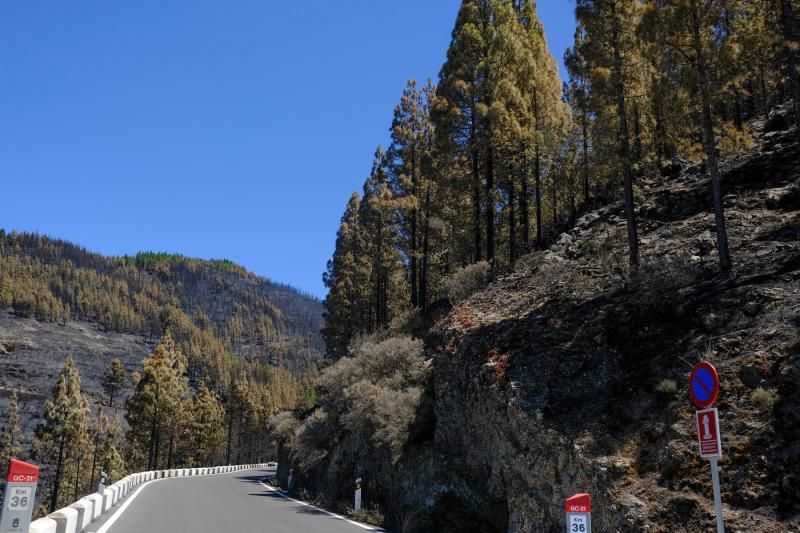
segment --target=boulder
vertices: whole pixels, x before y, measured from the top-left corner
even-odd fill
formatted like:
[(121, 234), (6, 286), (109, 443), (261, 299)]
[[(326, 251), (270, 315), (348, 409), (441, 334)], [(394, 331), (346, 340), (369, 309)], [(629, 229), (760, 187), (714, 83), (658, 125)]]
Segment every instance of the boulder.
[(762, 376), (760, 369), (755, 365), (751, 364), (742, 367), (740, 371), (740, 378), (743, 384), (752, 389), (757, 388), (761, 384)]
[(767, 120), (764, 125), (764, 133), (767, 134), (773, 132), (788, 130), (791, 125), (788, 111), (782, 107), (777, 107), (771, 111)]
[(689, 162), (684, 159), (680, 157), (675, 157), (668, 163), (664, 165), (660, 168), (660, 172), (663, 177), (674, 177), (684, 173), (689, 166)]

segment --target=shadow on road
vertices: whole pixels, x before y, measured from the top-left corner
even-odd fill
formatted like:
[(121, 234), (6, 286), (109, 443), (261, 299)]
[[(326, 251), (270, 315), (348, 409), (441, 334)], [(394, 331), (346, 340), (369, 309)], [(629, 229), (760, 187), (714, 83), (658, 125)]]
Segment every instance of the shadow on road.
[(304, 506), (300, 506), (300, 508), (295, 511), (299, 514), (313, 515), (322, 516), (329, 516), (327, 513), (323, 512), (318, 509)]
[(236, 476), (236, 479), (244, 482), (255, 483), (259, 483), (265, 480), (267, 476), (268, 471), (264, 470), (257, 474), (254, 474), (242, 476)]
[[(309, 506), (301, 504), (287, 498), (283, 493), (267, 489), (264, 489), (264, 492), (254, 493), (249, 493), (248, 496), (264, 497), (272, 499), (277, 501), (281, 501), (291, 505), (296, 506), (295, 512), (301, 514), (323, 516), (328, 516), (328, 512)], [(241, 478), (245, 481), (247, 479)]]
[(278, 493), (273, 491), (269, 491), (265, 489), (265, 492), (257, 493), (251, 493), (247, 495), (251, 496), (270, 497), (270, 498), (278, 500), (290, 502), (285, 497)]

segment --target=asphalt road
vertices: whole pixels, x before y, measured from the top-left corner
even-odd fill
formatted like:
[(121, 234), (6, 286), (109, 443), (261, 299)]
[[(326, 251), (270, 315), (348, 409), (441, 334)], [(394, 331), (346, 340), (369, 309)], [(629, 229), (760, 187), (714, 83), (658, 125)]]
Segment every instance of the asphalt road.
[(104, 530), (104, 524), (114, 518), (114, 513), (126, 504), (125, 499), (113, 509), (106, 520), (94, 523), (89, 527), (89, 531), (105, 531), (109, 533), (295, 533), (350, 533), (382, 530), (375, 528), (365, 528), (285, 498), (260, 483), (266, 476), (274, 474), (274, 470), (250, 470), (226, 474), (158, 480), (146, 485), (109, 527)]

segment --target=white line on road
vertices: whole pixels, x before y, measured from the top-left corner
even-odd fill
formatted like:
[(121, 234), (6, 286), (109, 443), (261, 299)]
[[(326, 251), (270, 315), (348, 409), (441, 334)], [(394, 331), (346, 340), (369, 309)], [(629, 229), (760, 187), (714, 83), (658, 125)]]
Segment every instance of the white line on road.
[(288, 500), (313, 509), (318, 511), (366, 530), (380, 532), (385, 530), (354, 521), (340, 515), (320, 508), (303, 501), (292, 498), (287, 495), (282, 491), (271, 486), (261, 481), (260, 484), (269, 490)]
[(154, 482), (169, 478), (159, 478), (161, 479), (151, 480), (146, 482), (139, 486), (135, 492), (131, 494), (109, 519), (95, 532), (97, 533), (106, 533), (108, 530), (116, 521), (133, 501), (146, 486)]

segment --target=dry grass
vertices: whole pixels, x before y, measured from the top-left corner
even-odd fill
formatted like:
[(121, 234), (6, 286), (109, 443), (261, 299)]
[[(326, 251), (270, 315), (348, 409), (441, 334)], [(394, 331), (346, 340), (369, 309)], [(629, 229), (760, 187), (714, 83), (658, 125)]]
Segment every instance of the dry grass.
[(669, 395), (673, 395), (677, 392), (678, 388), (676, 381), (673, 379), (664, 379), (658, 383), (655, 387), (656, 391)]
[(775, 405), (780, 399), (779, 395), (774, 391), (765, 389), (761, 387), (757, 387), (752, 393), (751, 397), (756, 406), (765, 411), (772, 410)]
[(364, 506), (357, 512), (353, 511), (349, 513), (352, 519), (359, 522), (376, 526), (382, 526), (385, 520), (384, 516), (377, 505), (376, 506), (370, 507)]

